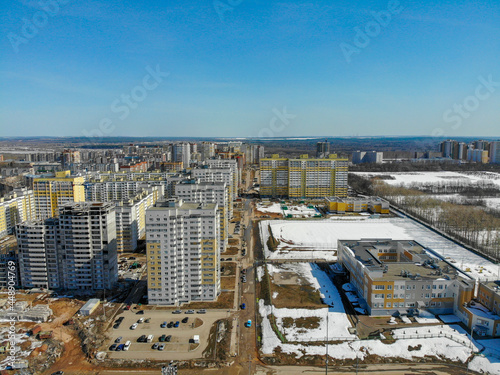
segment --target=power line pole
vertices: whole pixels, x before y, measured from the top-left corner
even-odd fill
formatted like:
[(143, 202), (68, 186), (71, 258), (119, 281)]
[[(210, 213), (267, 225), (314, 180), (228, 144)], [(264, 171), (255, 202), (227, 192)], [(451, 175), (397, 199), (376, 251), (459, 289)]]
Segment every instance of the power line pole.
[(327, 310), (326, 323), (327, 321), (326, 334), (326, 363), (325, 374), (328, 374), (328, 342), (329, 338), (328, 327), (329, 323), (328, 316), (328, 312)]

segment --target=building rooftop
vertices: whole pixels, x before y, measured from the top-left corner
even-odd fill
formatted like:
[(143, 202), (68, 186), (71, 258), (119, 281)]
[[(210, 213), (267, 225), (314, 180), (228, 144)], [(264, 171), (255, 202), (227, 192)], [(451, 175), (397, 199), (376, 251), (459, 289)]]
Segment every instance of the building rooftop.
[(459, 274), (455, 267), (443, 260), (433, 255), (415, 241), (409, 240), (400, 241), (388, 239), (385, 240), (340, 241), (343, 245), (348, 247), (353, 253), (356, 260), (364, 266), (371, 272), (382, 271), (384, 280), (393, 280), (412, 279), (416, 280), (431, 279), (454, 279)]

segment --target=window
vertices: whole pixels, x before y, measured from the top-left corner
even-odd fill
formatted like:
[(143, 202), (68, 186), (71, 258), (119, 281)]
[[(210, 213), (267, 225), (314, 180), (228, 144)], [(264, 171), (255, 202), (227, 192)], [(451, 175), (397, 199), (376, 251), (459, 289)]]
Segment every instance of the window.
[(392, 297), (392, 294), (387, 294), (386, 298), (389, 299), (393, 298)]
[(382, 299), (384, 298), (384, 294), (375, 294), (374, 297), (376, 299)]
[(375, 290), (384, 290), (385, 288), (385, 286), (383, 285), (375, 285)]
[(391, 303), (386, 303), (386, 307), (389, 308), (391, 308)]
[(392, 285), (388, 285), (387, 288), (387, 290), (392, 290)]

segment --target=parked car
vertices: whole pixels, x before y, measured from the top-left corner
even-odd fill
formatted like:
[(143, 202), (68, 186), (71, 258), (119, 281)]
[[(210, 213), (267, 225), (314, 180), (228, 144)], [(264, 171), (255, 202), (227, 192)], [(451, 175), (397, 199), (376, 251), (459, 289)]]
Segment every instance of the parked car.
[(126, 310), (130, 310), (131, 306), (132, 305), (126, 305), (124, 309)]
[(137, 342), (146, 342), (146, 335), (141, 335), (137, 340)]
[(252, 321), (251, 320), (247, 320), (249, 321), (245, 322), (245, 327), (251, 327), (252, 325)]
[(246, 309), (246, 304), (244, 303), (241, 304), (241, 309), (244, 310)]
[(170, 342), (172, 337), (172, 335), (168, 335), (165, 340), (166, 342)]
[(176, 321), (174, 325), (173, 326), (174, 328), (178, 328), (180, 323), (179, 321)]
[(166, 338), (166, 335), (164, 334), (160, 336), (159, 339), (160, 342), (164, 342)]
[(140, 310), (136, 312), (136, 314), (141, 315), (145, 314), (144, 313), (144, 310)]
[(144, 322), (144, 318), (141, 318), (136, 322), (140, 324)]
[(165, 328), (167, 326), (167, 322), (165, 320), (160, 326), (161, 328)]
[(205, 309), (201, 309), (196, 312), (199, 314), (205, 314), (206, 312), (206, 310)]
[(171, 313), (175, 314), (180, 314), (183, 312), (180, 310), (176, 310)]
[(174, 322), (170, 322), (167, 324), (167, 328), (172, 328), (174, 324)]
[(157, 343), (155, 343), (151, 346), (153, 347), (151, 348), (156, 350), (159, 346), (159, 344)]
[(119, 337), (115, 340), (115, 343), (120, 343), (123, 337), (121, 336)]
[(114, 324), (113, 328), (116, 329), (118, 329), (120, 327), (120, 323), (115, 323), (117, 324)]
[(187, 314), (194, 314), (194, 310), (188, 310), (184, 313)]
[(126, 351), (128, 351), (131, 345), (131, 341), (126, 341), (124, 345), (124, 346), (123, 350)]
[(110, 351), (115, 351), (118, 345), (116, 344), (112, 344), (109, 348)]
[(137, 322), (136, 324), (135, 322), (130, 328), (131, 330), (135, 330), (138, 326)]
[(184, 317), (186, 318), (182, 319), (182, 323), (187, 323), (189, 318), (188, 317)]
[(145, 320), (145, 323), (150, 323), (150, 320), (152, 319), (148, 318)]
[(125, 346), (124, 344), (121, 344), (117, 346), (116, 351), (123, 351)]
[(165, 348), (165, 344), (161, 344), (158, 348), (158, 350), (163, 351)]
[(57, 371), (55, 372), (54, 372), (50, 375), (62, 375), (65, 373), (62, 371)]

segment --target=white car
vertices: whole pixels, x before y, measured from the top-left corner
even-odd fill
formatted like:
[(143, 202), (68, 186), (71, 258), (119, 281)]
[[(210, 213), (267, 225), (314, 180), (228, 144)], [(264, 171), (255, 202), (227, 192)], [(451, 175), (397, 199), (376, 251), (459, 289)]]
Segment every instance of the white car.
[(141, 318), (136, 322), (140, 324), (143, 323), (144, 319), (145, 318)]
[(131, 341), (126, 341), (126, 342), (123, 349), (125, 351), (129, 350), (131, 343)]
[(138, 326), (138, 323), (134, 323), (130, 328), (131, 330), (135, 330)]

